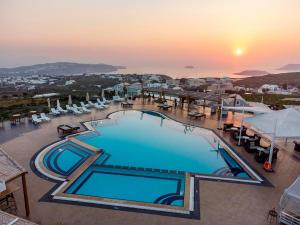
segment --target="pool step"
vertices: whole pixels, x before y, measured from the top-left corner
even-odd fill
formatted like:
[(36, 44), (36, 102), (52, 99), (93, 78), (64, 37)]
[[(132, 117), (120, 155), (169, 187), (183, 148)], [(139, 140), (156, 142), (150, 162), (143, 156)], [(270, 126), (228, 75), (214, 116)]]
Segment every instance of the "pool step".
[(151, 168), (137, 167), (124, 166), (112, 165), (107, 165), (104, 164), (100, 165), (95, 165), (93, 166), (108, 168), (122, 169), (129, 170), (140, 171), (157, 172), (163, 173), (176, 174), (185, 174), (185, 172), (184, 171), (172, 170), (156, 169)]
[(67, 178), (70, 180), (76, 179), (78, 177), (88, 168), (97, 160), (99, 156), (103, 154), (103, 151), (99, 151), (97, 152), (91, 156), (79, 167)]
[(88, 144), (79, 140), (74, 137), (69, 137), (68, 140), (69, 141), (81, 146), (82, 147), (83, 147), (96, 153), (100, 151), (102, 151), (102, 150)]

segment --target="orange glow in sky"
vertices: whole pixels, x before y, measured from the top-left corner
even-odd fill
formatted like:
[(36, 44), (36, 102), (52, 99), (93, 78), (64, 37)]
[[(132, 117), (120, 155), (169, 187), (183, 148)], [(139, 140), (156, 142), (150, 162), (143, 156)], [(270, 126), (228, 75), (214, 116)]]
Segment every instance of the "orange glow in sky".
[(178, 66), (193, 65), (204, 70), (230, 71), (235, 72), (242, 69), (260, 69), (276, 68), (288, 63), (300, 63), (300, 0), (294, 0), (193, 0), (111, 0), (107, 1), (91, 0), (46, 0), (42, 1), (36, 0), (0, 0), (0, 67), (6, 67), (56, 61), (72, 61), (92, 63), (104, 62), (115, 65), (136, 66)]

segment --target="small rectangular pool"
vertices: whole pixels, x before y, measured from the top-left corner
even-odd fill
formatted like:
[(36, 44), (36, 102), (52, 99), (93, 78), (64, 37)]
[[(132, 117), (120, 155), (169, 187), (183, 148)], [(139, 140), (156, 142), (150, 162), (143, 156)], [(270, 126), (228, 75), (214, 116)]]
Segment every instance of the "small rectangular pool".
[(97, 166), (91, 166), (81, 175), (66, 189), (64, 193), (112, 199), (149, 203), (178, 206), (184, 206), (185, 182), (185, 174), (166, 173), (145, 171), (139, 171), (110, 168), (105, 168)]

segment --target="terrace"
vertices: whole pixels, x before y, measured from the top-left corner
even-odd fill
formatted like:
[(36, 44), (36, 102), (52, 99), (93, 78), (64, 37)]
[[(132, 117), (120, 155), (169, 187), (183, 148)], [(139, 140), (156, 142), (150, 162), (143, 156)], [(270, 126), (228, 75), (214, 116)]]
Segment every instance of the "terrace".
[[(241, 156), (249, 165), (270, 182), (273, 186), (268, 186), (234, 183), (236, 182), (219, 182), (200, 179), (199, 186), (200, 206), (200, 220), (154, 214), (116, 208), (82, 206), (68, 203), (64, 204), (51, 201), (43, 197), (50, 190), (54, 190), (56, 183), (38, 177), (32, 170), (32, 157), (45, 146), (59, 140), (56, 129), (59, 124), (72, 124), (81, 126), (79, 122), (106, 118), (107, 114), (123, 109), (120, 104), (112, 104), (110, 108), (100, 111), (93, 110), (92, 113), (78, 116), (68, 115), (52, 118), (52, 122), (35, 126), (26, 120), (22, 123), (11, 127), (9, 122), (4, 122), (3, 128), (0, 129), (0, 142), (4, 150), (18, 162), (28, 171), (27, 180), (30, 210), (29, 219), (37, 223), (49, 225), (61, 222), (68, 224), (144, 224), (226, 224), (230, 225), (235, 224), (267, 224), (267, 211), (278, 206), (279, 199), (285, 188), (289, 186), (300, 173), (300, 155), (294, 151), (292, 143), (279, 142), (280, 152), (277, 160), (273, 166), (276, 173), (268, 173), (263, 170), (261, 165), (255, 161), (253, 155), (248, 153), (241, 147), (236, 146), (228, 134), (217, 130), (218, 124), (217, 115), (207, 115), (204, 120), (197, 120), (189, 118), (187, 109), (159, 110), (156, 103), (138, 100), (134, 101), (133, 109), (158, 110), (171, 118), (181, 122), (212, 129), (219, 133)], [(23, 207), (24, 201), (22, 190), (15, 193), (18, 207), (18, 216), (25, 217), (26, 213)], [(232, 120), (231, 113), (226, 120)], [(235, 122), (239, 123), (237, 117)]]

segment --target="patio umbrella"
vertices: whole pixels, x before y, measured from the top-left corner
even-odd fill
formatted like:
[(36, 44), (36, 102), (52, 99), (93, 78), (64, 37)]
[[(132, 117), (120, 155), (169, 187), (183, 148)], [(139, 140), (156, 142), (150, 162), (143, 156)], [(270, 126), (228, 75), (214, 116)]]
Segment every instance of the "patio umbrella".
[(51, 105), (50, 98), (47, 98), (48, 109), (49, 108), (51, 108)]
[(223, 107), (223, 109), (232, 111), (243, 112), (243, 111), (246, 112), (255, 113), (253, 114), (258, 114), (270, 112), (273, 110), (263, 107), (256, 106), (252, 107), (240, 106), (242, 107)]
[(271, 145), (269, 159), (269, 163), (273, 162), (272, 161), (272, 157), (274, 144), (276, 138), (300, 138), (300, 112), (292, 108), (282, 110), (269, 112), (270, 113), (261, 114), (254, 117), (244, 118), (244, 122), (248, 123), (258, 132), (264, 134), (271, 135)]
[(86, 100), (87, 102), (91, 99), (89, 97), (89, 93), (87, 91), (86, 96)]
[(58, 98), (57, 101), (57, 108), (60, 107), (60, 102)]
[(69, 95), (68, 100), (68, 105), (72, 105), (72, 99), (71, 95)]

